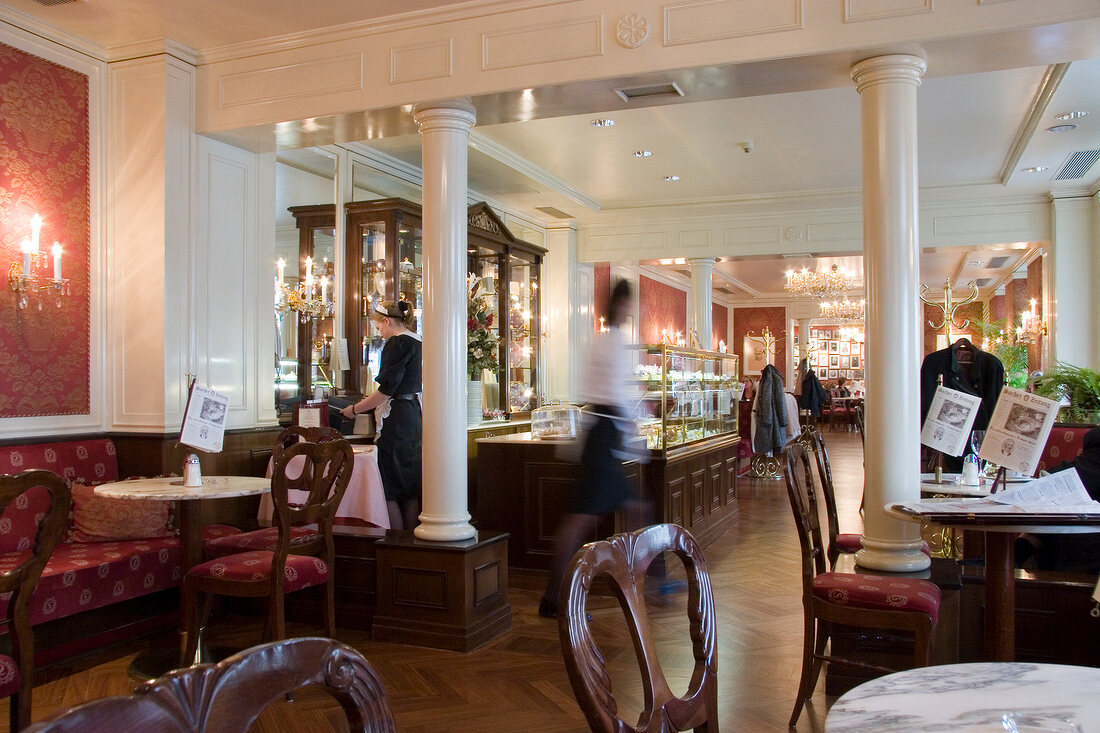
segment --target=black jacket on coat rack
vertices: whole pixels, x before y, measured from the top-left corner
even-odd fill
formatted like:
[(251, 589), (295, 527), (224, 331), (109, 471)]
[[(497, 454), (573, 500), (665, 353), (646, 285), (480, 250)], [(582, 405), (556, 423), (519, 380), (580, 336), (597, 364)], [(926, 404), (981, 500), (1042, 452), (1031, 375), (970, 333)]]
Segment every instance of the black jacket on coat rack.
[[(1005, 381), (1004, 367), (997, 357), (976, 347), (967, 338), (961, 338), (949, 347), (929, 354), (924, 359), (920, 370), (921, 390), (921, 420), (922, 426), (930, 408), (937, 386), (937, 378), (942, 374), (944, 387), (980, 397), (981, 401), (972, 429), (979, 430), (986, 429)], [(950, 471), (961, 471), (961, 459), (945, 455), (944, 468)], [(970, 356), (969, 369), (966, 361), (966, 356)]]
[(824, 407), (829, 401), (829, 395), (821, 384), (819, 379), (814, 371), (810, 368), (802, 379), (801, 387), (800, 408), (807, 410), (815, 417), (820, 417)]
[(786, 443), (786, 435), (787, 417), (782, 376), (775, 366), (768, 364), (762, 370), (755, 406), (756, 414), (756, 426), (753, 438), (753, 446), (755, 453), (778, 452)]

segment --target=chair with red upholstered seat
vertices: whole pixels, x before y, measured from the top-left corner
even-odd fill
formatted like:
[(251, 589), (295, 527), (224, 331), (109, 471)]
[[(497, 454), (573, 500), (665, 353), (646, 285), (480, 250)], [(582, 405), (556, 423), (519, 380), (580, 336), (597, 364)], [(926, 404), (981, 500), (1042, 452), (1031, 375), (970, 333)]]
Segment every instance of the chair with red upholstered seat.
[(138, 688), (133, 694), (95, 699), (33, 726), (25, 733), (95, 733), (105, 731), (147, 731), (151, 733), (246, 733), (269, 706), (304, 686), (318, 686), (330, 694), (343, 709), (344, 719), (332, 718), (333, 729), (361, 733), (395, 733), (396, 727), (381, 679), (364, 657), (354, 649), (331, 639), (306, 637), (260, 645), (244, 651), (216, 664), (204, 664), (172, 671)]
[(839, 528), (838, 513), (830, 462), (823, 435), (818, 431), (811, 431), (809, 440), (803, 442), (814, 453), (821, 493), (825, 504), (828, 534), (827, 555), (830, 567), (835, 566), (839, 555), (854, 553), (860, 550), (862, 533), (840, 533)]
[[(354, 458), (350, 444), (343, 439), (324, 442), (298, 442), (279, 452), (273, 466), (272, 495), (277, 542), (275, 548), (245, 551), (209, 560), (190, 569), (182, 582), (182, 610), (185, 638), (182, 661), (186, 665), (193, 661), (198, 642), (198, 632), (209, 612), (210, 600), (214, 595), (268, 597), (266, 638), (279, 639), (285, 635), (284, 594), (317, 585), (324, 585), (323, 612), (328, 636), (335, 634), (333, 566), (334, 561), (333, 526), (336, 511), (350, 481)], [(292, 486), (310, 492), (305, 505), (294, 505), (289, 502), (288, 491)], [(298, 479), (287, 478), (287, 465), (297, 456), (304, 456), (304, 464)], [(294, 529), (316, 526), (315, 532), (295, 535)], [(200, 593), (206, 596), (201, 613), (198, 603)]]
[[(258, 550), (271, 551), (276, 550), (279, 534), (278, 529), (275, 525), (248, 532), (242, 532), (213, 538), (204, 542), (204, 555), (207, 560), (235, 553)], [(317, 427), (291, 426), (281, 432), (276, 439), (272, 454), (272, 465), (278, 461), (280, 455), (288, 448), (301, 441), (320, 443), (343, 439), (343, 435), (334, 428), (325, 426)], [(317, 529), (311, 526), (292, 526), (291, 531), (291, 547), (312, 541)], [(305, 471), (293, 478), (288, 478), (287, 488), (291, 490), (305, 490), (307, 475)]]
[[(676, 730), (717, 731), (717, 632), (712, 590), (702, 550), (690, 533), (676, 524), (661, 524), (584, 545), (574, 556), (564, 577), (560, 594), (562, 612), (558, 615), (559, 636), (570, 682), (592, 732)], [(683, 563), (688, 579), (687, 609), (694, 668), (682, 697), (675, 696), (664, 676), (648, 622), (644, 594), (645, 573), (653, 561), (667, 551), (675, 553)], [(635, 727), (620, 718), (604, 659), (590, 631), (586, 603), (594, 578), (608, 578), (626, 617), (641, 673), (645, 704)]]
[(914, 635), (914, 651), (913, 666), (926, 666), (930, 663), (932, 634), (938, 615), (941, 595), (938, 587), (929, 581), (879, 575), (827, 572), (825, 550), (822, 539), (809, 457), (800, 444), (792, 443), (787, 447), (786, 480), (790, 502), (797, 526), (802, 557), (804, 632), (802, 668), (797, 696), (789, 725), (794, 727), (806, 701), (811, 699), (823, 662), (838, 663), (890, 672), (894, 670), (825, 654), (826, 645), (835, 632), (834, 625), (907, 631)]
[(48, 506), (38, 519), (33, 541), (21, 534), (26, 541), (9, 548), (0, 541), (0, 554), (6, 561), (0, 576), (0, 594), (10, 594), (0, 624), (7, 629), (10, 641), (11, 657), (0, 653), (0, 697), (10, 697), (10, 731), (22, 730), (30, 723), (34, 659), (34, 639), (29, 617), (29, 602), (44, 568), (67, 527), (72, 502), (69, 486), (57, 474), (44, 470), (28, 470), (15, 475), (0, 475), (0, 515), (12, 504), (29, 501), (27, 497), (31, 492), (46, 492), (49, 498)]

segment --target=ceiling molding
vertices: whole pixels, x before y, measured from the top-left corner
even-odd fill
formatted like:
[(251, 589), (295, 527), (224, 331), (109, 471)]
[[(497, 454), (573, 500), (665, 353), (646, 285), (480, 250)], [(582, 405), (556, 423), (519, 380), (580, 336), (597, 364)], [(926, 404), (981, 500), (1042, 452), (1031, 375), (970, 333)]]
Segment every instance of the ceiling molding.
[(1070, 63), (1059, 63), (1047, 67), (1036, 92), (1016, 134), (997, 178), (1002, 185), (1007, 185), (1026, 148), (1030, 142), (1039, 124), (1045, 115), (1051, 101), (1070, 66)]
[(600, 201), (572, 186), (562, 179), (502, 146), (474, 130), (469, 135), (469, 146), (490, 157), (580, 205), (597, 212), (603, 210), (603, 205)]
[(713, 273), (714, 277), (732, 285), (755, 298), (761, 297), (760, 291), (752, 287), (740, 280), (717, 268), (714, 268)]
[(83, 38), (65, 31), (58, 27), (10, 7), (4, 4), (0, 4), (0, 20), (10, 24), (16, 29), (32, 35), (45, 42), (62, 46), (101, 62), (108, 61), (108, 54), (106, 49)]
[(125, 61), (161, 55), (168, 55), (192, 66), (197, 66), (199, 61), (199, 55), (197, 50), (169, 38), (156, 38), (107, 48), (108, 61), (113, 62)]

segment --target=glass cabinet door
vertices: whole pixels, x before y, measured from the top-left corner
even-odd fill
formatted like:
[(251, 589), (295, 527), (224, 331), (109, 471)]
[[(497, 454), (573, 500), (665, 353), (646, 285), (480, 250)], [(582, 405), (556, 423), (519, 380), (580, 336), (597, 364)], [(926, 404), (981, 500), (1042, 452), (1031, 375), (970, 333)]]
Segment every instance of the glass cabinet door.
[(334, 388), (333, 374), (330, 367), (335, 325), (335, 231), (334, 206), (321, 205), (289, 207), (299, 233), (299, 239), (296, 256), (282, 259), (280, 266), (283, 289), (276, 293), (277, 348), (279, 355), (276, 378), (280, 412), (289, 410), (290, 401), (297, 396), (310, 398), (318, 387), (331, 393)]
[(359, 358), (355, 382), (365, 390), (369, 389), (374, 375), (378, 373), (380, 356), (384, 341), (370, 321), (371, 316), (378, 304), (387, 298), (392, 289), (392, 279), (388, 273), (386, 252), (387, 228), (385, 221), (360, 222), (354, 230), (349, 229), (349, 237), (357, 237), (360, 247), (359, 304), (354, 343), (358, 344)]
[(512, 256), (510, 260), (507, 299), (507, 341), (508, 409), (513, 412), (530, 410), (537, 406), (536, 377), (538, 306), (538, 278), (536, 264)]
[(415, 320), (414, 330), (422, 335), (421, 323), (423, 310), (423, 254), (422, 231), (417, 223), (410, 221), (398, 225), (397, 242), (397, 259), (398, 285), (397, 300), (412, 303)]

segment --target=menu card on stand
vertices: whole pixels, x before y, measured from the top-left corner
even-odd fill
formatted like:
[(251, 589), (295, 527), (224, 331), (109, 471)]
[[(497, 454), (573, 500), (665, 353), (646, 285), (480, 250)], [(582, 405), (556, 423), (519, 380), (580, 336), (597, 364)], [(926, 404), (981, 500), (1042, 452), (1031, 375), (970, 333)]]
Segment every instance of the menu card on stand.
[(228, 395), (199, 384), (192, 384), (180, 436), (180, 443), (196, 449), (216, 453), (222, 451), (226, 417), (229, 399)]
[(978, 454), (979, 458), (1028, 476), (1034, 474), (1057, 414), (1059, 402), (1006, 386), (1000, 394)]
[(921, 444), (948, 455), (957, 456), (962, 454), (966, 446), (970, 431), (981, 403), (982, 398), (945, 387), (941, 385), (936, 390), (921, 433)]

